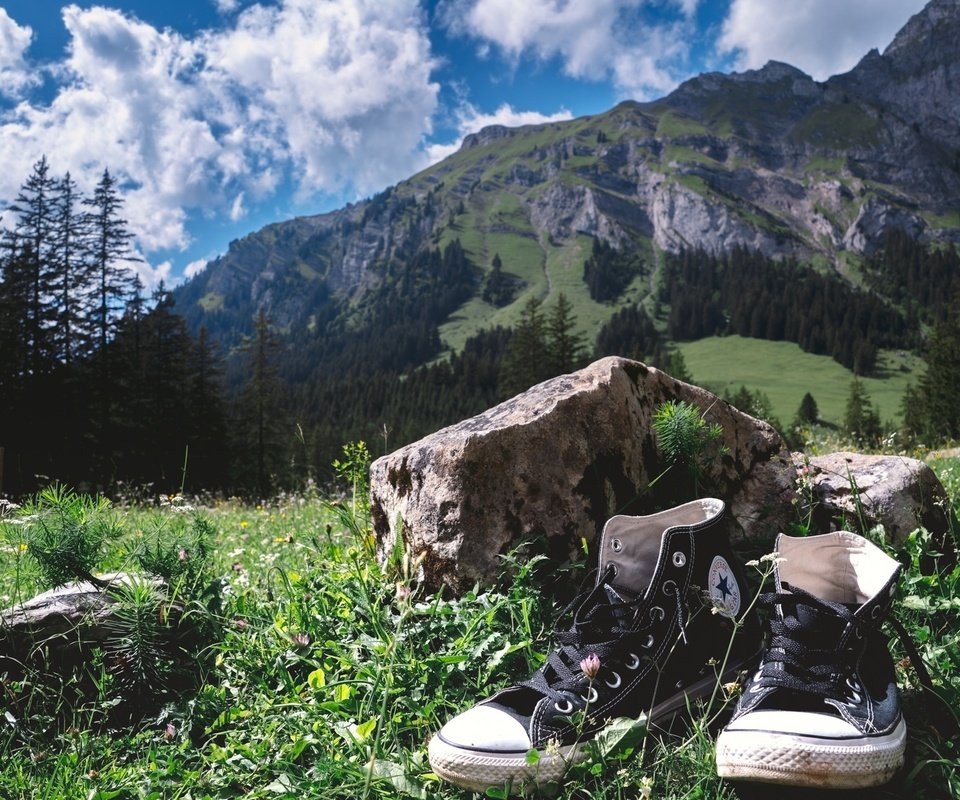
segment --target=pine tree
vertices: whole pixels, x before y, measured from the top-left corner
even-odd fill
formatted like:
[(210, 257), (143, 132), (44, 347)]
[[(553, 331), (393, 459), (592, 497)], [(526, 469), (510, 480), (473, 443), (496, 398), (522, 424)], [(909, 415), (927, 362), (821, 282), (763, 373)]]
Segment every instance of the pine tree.
[(541, 300), (532, 297), (527, 302), (522, 312), (520, 321), (514, 329), (502, 363), (499, 383), (501, 396), (509, 396), (523, 391), (533, 385), (549, 377), (549, 361), (546, 337), (546, 323), (543, 316)]
[(808, 391), (802, 399), (796, 415), (798, 421), (802, 423), (813, 424), (817, 422), (819, 418), (819, 410), (816, 401)]
[(870, 444), (875, 444), (879, 442), (882, 432), (879, 416), (875, 409), (863, 383), (856, 375), (851, 383), (850, 392), (846, 405), (844, 419), (844, 428), (847, 434), (858, 441)]
[(84, 328), (86, 319), (83, 313), (83, 301), (89, 277), (84, 249), (86, 234), (83, 217), (78, 211), (78, 204), (83, 200), (76, 184), (69, 172), (55, 184), (55, 194), (52, 200), (53, 210), (52, 235), (52, 270), (56, 276), (54, 286), (57, 297), (56, 344), (58, 357), (64, 364), (69, 364), (77, 357), (89, 352), (84, 342)]
[(29, 320), (29, 309), (32, 284), (31, 273), (34, 262), (31, 245), (25, 243), (21, 244), (15, 237), (4, 239), (4, 255), (0, 265), (0, 386), (3, 390), (0, 394), (8, 411), (12, 396), (21, 392), (24, 387), (24, 380), (30, 373), (30, 350), (25, 333)]
[(551, 308), (546, 321), (546, 340), (549, 368), (552, 376), (571, 372), (581, 367), (585, 358), (585, 350), (582, 334), (575, 329), (577, 324), (572, 305), (564, 293), (560, 291), (556, 304)]
[(114, 179), (106, 168), (91, 197), (84, 199), (82, 204), (90, 209), (84, 216), (84, 222), (90, 238), (88, 244), (91, 267), (95, 282), (91, 313), (96, 325), (99, 349), (104, 350), (124, 309), (126, 301), (134, 289), (134, 275), (127, 265), (140, 259), (130, 250), (133, 234), (129, 232), (126, 221), (119, 216), (123, 203)]
[(491, 270), (485, 277), (482, 295), (484, 301), (497, 307), (503, 307), (512, 302), (515, 288), (513, 282), (503, 273), (501, 260), (499, 254), (495, 254), (491, 264)]
[(660, 365), (662, 369), (675, 379), (689, 383), (693, 383), (693, 378), (686, 364), (682, 351), (678, 350), (673, 350), (666, 358), (665, 364)]
[(210, 489), (223, 486), (226, 480), (226, 413), (222, 397), (222, 361), (205, 327), (201, 327), (190, 354), (187, 379), (188, 394), (190, 465), (188, 475), (196, 488)]
[(262, 308), (258, 314), (253, 336), (245, 340), (241, 348), (245, 355), (247, 380), (240, 397), (240, 432), (244, 439), (238, 446), (242, 472), (246, 462), (244, 444), (251, 441), (255, 452), (255, 474), (250, 477), (258, 497), (265, 498), (273, 491), (271, 476), (283, 464), (284, 448), (279, 438), (281, 420), (280, 397), (280, 380), (276, 370), (277, 354), (281, 346), (280, 340), (273, 332), (265, 312)]
[(921, 435), (931, 444), (946, 440), (960, 438), (960, 312), (955, 307), (950, 315), (935, 326), (925, 350), (926, 370), (919, 380), (918, 390), (913, 399), (912, 426), (918, 428), (915, 432)]
[(52, 369), (55, 354), (52, 339), (52, 330), (56, 317), (54, 290), (56, 278), (53, 254), (53, 243), (55, 182), (50, 173), (49, 165), (44, 155), (34, 166), (9, 210), (15, 215), (14, 228), (7, 235), (9, 248), (18, 254), (13, 279), (19, 286), (13, 291), (24, 298), (22, 329), (20, 334), (24, 339), (28, 355), (30, 373), (36, 377)]

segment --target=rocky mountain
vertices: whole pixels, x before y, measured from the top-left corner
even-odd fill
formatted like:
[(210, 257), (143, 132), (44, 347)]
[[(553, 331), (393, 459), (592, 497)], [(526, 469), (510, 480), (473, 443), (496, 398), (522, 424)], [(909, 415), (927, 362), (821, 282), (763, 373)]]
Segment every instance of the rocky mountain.
[[(775, 257), (795, 256), (824, 270), (855, 277), (860, 260), (879, 248), (884, 232), (894, 227), (923, 242), (960, 242), (960, 0), (933, 0), (904, 27), (883, 53), (872, 51), (850, 72), (819, 83), (792, 66), (775, 62), (745, 73), (700, 75), (654, 103), (625, 102), (605, 113), (561, 123), (516, 128), (490, 127), (466, 138), (458, 153), (369, 200), (326, 214), (277, 223), (232, 243), (228, 251), (177, 292), (178, 307), (194, 328), (203, 324), (228, 345), (249, 328), (258, 309), (266, 309), (275, 327), (294, 336), (321, 335), (335, 319), (347, 327), (407, 269), (418, 253), (459, 240), (475, 271), (475, 294), (438, 324), (442, 342), (455, 351), (483, 327), (512, 324), (528, 297), (548, 299), (561, 291), (573, 299), (583, 330), (591, 335), (621, 306), (644, 298), (664, 254), (695, 248), (719, 254), (739, 245)], [(596, 241), (634, 255), (643, 268), (614, 304), (593, 301), (583, 280), (583, 265)], [(497, 306), (481, 298), (496, 255), (516, 290), (511, 301)]]

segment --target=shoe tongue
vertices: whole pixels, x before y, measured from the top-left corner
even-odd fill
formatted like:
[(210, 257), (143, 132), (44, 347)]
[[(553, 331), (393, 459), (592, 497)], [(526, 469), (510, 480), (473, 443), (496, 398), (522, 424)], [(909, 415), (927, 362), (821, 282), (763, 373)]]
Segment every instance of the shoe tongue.
[(814, 607), (801, 602), (793, 606), (783, 607), (783, 616), (785, 623), (794, 620), (800, 625), (798, 634), (805, 640), (825, 645), (837, 641), (845, 628), (846, 624), (845, 620), (832, 613)]
[(595, 638), (599, 641), (607, 637), (614, 631), (628, 626), (632, 618), (634, 612), (626, 597), (613, 587), (607, 584), (602, 587), (600, 592), (594, 595), (594, 600), (581, 607), (577, 613), (577, 619), (586, 625), (580, 629), (580, 635), (584, 637), (584, 641), (589, 641)]
[(606, 585), (605, 590), (606, 596), (611, 608), (611, 612), (613, 617), (620, 626), (626, 626), (632, 617), (634, 610), (631, 606), (627, 605), (628, 601), (631, 599), (628, 594), (613, 588), (612, 586)]

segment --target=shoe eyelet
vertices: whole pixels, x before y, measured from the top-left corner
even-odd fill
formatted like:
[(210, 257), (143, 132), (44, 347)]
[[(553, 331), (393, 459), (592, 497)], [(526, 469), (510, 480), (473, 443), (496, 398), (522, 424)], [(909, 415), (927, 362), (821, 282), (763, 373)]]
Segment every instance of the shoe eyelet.
[(628, 670), (635, 671), (639, 667), (640, 663), (640, 657), (633, 653), (627, 655), (629, 656), (630, 661), (624, 665)]
[(565, 699), (562, 707), (559, 701), (554, 703), (555, 710), (561, 714), (567, 714), (571, 713), (574, 709), (573, 703), (569, 700)]
[(618, 553), (622, 551), (623, 547), (622, 541), (618, 538), (614, 538), (611, 542), (611, 548), (614, 552)]
[(662, 591), (665, 595), (669, 596), (673, 596), (676, 592), (677, 587), (676, 583), (672, 580), (668, 580), (664, 582), (662, 587)]
[(641, 646), (645, 649), (651, 649), (655, 642), (653, 635), (649, 635)]
[(619, 572), (619, 565), (615, 562), (609, 562), (608, 566), (611, 570), (613, 579), (617, 577)]
[(686, 557), (683, 552), (677, 551), (672, 556), (673, 565), (678, 568), (682, 568), (686, 563)]
[(605, 679), (604, 680), (605, 685), (612, 689), (618, 688), (621, 684), (622, 680), (620, 675), (616, 672), (612, 672), (612, 674), (615, 679), (613, 682)]
[(871, 611), (871, 617), (875, 620), (880, 618), (883, 612), (883, 610), (880, 605), (875, 605)]
[(597, 701), (599, 696), (597, 691), (595, 687), (590, 686), (586, 695), (581, 695), (581, 699), (586, 703), (593, 703)]
[(653, 606), (649, 611), (649, 618), (653, 621), (655, 617), (658, 621), (663, 621), (665, 618), (665, 611), (662, 607), (658, 606)]

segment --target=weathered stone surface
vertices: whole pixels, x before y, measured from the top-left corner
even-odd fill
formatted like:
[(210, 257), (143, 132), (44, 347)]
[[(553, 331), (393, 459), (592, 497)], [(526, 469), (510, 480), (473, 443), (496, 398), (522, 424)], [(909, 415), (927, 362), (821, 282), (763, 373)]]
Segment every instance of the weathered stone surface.
[[(106, 624), (112, 615), (116, 600), (109, 592), (89, 582), (80, 582), (65, 585), (42, 593), (22, 603), (0, 612), (0, 665), (5, 657), (25, 661), (41, 649), (58, 654), (54, 660), (71, 661), (70, 653), (77, 655), (86, 648), (103, 644), (109, 634)], [(111, 573), (100, 578), (113, 586), (135, 580), (151, 580), (158, 588), (163, 585), (160, 579), (136, 578), (124, 573)]]
[(868, 528), (881, 524), (892, 541), (899, 542), (920, 525), (934, 534), (936, 540), (953, 549), (950, 537), (950, 504), (943, 486), (930, 467), (922, 461), (895, 455), (869, 455), (852, 452), (838, 452), (809, 458), (809, 471), (804, 475), (805, 457), (795, 453), (794, 458), (803, 478), (810, 483), (814, 504), (814, 523), (818, 529), (828, 530), (842, 519), (857, 529), (861, 509)]
[(544, 535), (559, 557), (572, 552), (583, 537), (592, 542), (608, 517), (617, 513), (644, 513), (691, 498), (694, 490), (687, 472), (675, 467), (647, 492), (647, 487), (665, 468), (650, 423), (660, 403), (680, 399), (701, 408), (707, 422), (721, 424), (728, 453), (708, 464), (700, 494), (718, 496), (728, 504), (730, 525), (741, 535), (772, 537), (795, 511), (791, 503), (796, 471), (783, 441), (772, 427), (744, 414), (704, 390), (676, 380), (659, 370), (623, 358), (605, 358), (578, 372), (549, 380), (482, 414), (442, 430), (376, 461), (371, 468), (371, 504), (380, 556), (393, 553), (401, 529), (410, 556), (421, 558), (423, 582), (432, 587), (446, 585), (457, 591), (496, 576), (499, 556), (525, 535)]

